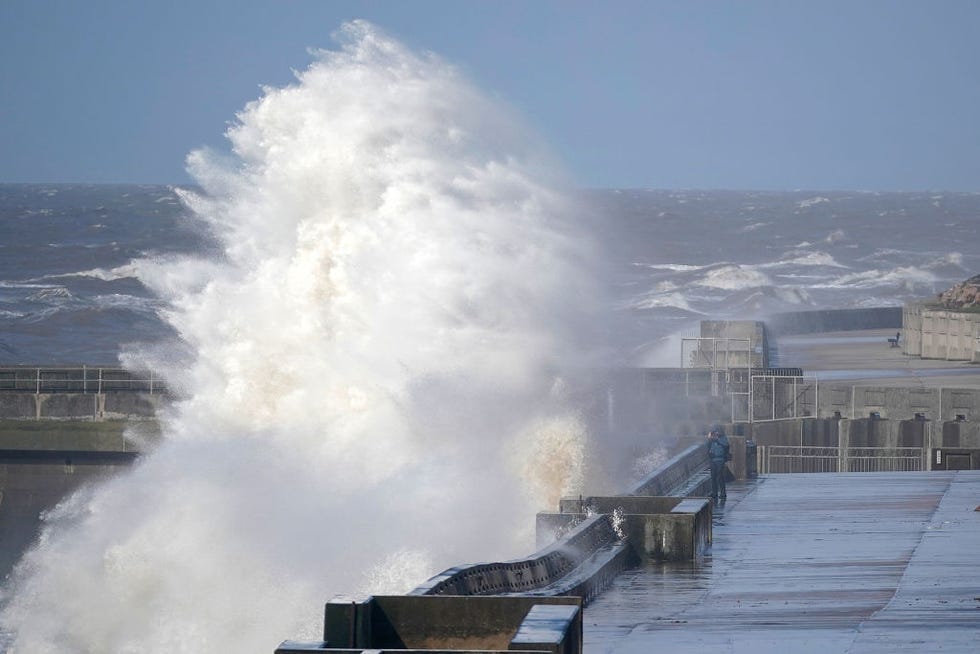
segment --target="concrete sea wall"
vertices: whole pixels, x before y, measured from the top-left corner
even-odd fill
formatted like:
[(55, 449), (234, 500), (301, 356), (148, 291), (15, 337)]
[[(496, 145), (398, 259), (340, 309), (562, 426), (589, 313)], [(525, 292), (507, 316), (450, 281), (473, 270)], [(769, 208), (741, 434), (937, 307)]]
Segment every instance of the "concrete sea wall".
[(37, 537), (42, 523), (41, 515), (83, 485), (107, 478), (130, 466), (140, 452), (159, 440), (159, 426), (153, 421), (132, 422), (123, 420), (87, 421), (53, 420), (0, 420), (0, 578), (9, 573), (16, 561)]
[(0, 420), (107, 420), (126, 419), (131, 420), (152, 419), (158, 410), (170, 400), (168, 396), (158, 393), (116, 391), (99, 393), (47, 392), (38, 393), (26, 392), (0, 392)]
[(980, 313), (965, 311), (954, 311), (932, 306), (922, 303), (910, 303), (905, 306), (903, 313), (903, 328), (905, 335), (903, 353), (927, 359), (980, 362)]
[(902, 328), (903, 307), (890, 307), (849, 309), (834, 309), (779, 313), (768, 317), (765, 321), (770, 337), (814, 333), (893, 328), (897, 330)]

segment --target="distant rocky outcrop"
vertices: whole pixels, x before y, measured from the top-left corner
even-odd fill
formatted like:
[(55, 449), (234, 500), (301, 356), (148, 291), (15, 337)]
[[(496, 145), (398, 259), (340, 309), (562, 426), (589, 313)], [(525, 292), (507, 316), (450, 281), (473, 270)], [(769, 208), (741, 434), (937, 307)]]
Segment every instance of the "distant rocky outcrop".
[(964, 309), (980, 309), (980, 275), (976, 275), (963, 282), (957, 284), (952, 287), (938, 296), (939, 302), (944, 308), (961, 310)]

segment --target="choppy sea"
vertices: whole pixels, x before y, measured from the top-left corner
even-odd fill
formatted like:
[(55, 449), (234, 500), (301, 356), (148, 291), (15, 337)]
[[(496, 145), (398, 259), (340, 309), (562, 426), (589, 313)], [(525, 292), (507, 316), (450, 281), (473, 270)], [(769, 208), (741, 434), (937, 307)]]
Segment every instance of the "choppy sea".
[[(613, 271), (610, 316), (612, 344), (624, 361), (639, 365), (668, 365), (674, 358), (670, 336), (692, 331), (700, 318), (753, 318), (780, 311), (899, 305), (909, 299), (931, 296), (980, 271), (980, 193), (770, 192), (623, 190), (586, 191), (583, 201), (595, 215), (596, 235)], [(161, 315), (164, 305), (135, 277), (134, 260), (205, 252), (214, 245), (169, 186), (43, 185), (0, 185), (0, 365), (115, 364), (122, 348), (176, 337)]]

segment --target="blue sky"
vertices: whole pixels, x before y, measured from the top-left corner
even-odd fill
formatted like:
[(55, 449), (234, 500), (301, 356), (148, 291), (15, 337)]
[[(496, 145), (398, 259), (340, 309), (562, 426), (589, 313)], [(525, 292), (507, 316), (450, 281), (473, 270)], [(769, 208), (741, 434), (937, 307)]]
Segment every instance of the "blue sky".
[(334, 48), (331, 34), (346, 20), (365, 17), (415, 49), (430, 50), (456, 65), (483, 90), (516, 108), (552, 147), (579, 185), (591, 187), (771, 189), (980, 190), (980, 2), (944, 0), (620, 1), (461, 1), (201, 0), (195, 1), (1, 0), (0, 15), (0, 181), (188, 183), (183, 161), (189, 151), (204, 145), (223, 147), (223, 131), (246, 102), (259, 96), (261, 85), (283, 86), (312, 61), (307, 48)]

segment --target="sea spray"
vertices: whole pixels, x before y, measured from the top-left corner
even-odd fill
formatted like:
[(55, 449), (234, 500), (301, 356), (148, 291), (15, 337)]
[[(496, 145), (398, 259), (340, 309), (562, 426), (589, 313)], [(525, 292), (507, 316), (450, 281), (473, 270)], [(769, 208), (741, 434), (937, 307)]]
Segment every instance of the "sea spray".
[(406, 590), (443, 568), (470, 560), (505, 558), (529, 552), (532, 515), (562, 493), (579, 491), (586, 422), (562, 391), (562, 376), (588, 362), (598, 287), (592, 279), (593, 255), (580, 227), (583, 211), (570, 202), (544, 151), (506, 110), (489, 101), (436, 56), (416, 54), (363, 21), (344, 26), (339, 50), (321, 52), (289, 88), (270, 89), (244, 109), (228, 132), (231, 153), (194, 152), (188, 164), (202, 191), (181, 191), (182, 200), (221, 245), (218, 258), (135, 261), (140, 279), (168, 302), (165, 317), (180, 336), (180, 344), (125, 355), (127, 365), (160, 371), (180, 397), (164, 418), (165, 441), (124, 475), (76, 494), (48, 515), (40, 543), (25, 556), (5, 590), (2, 626), (15, 634), (15, 652), (270, 652), (284, 637), (317, 637), (321, 604), (335, 594)]

